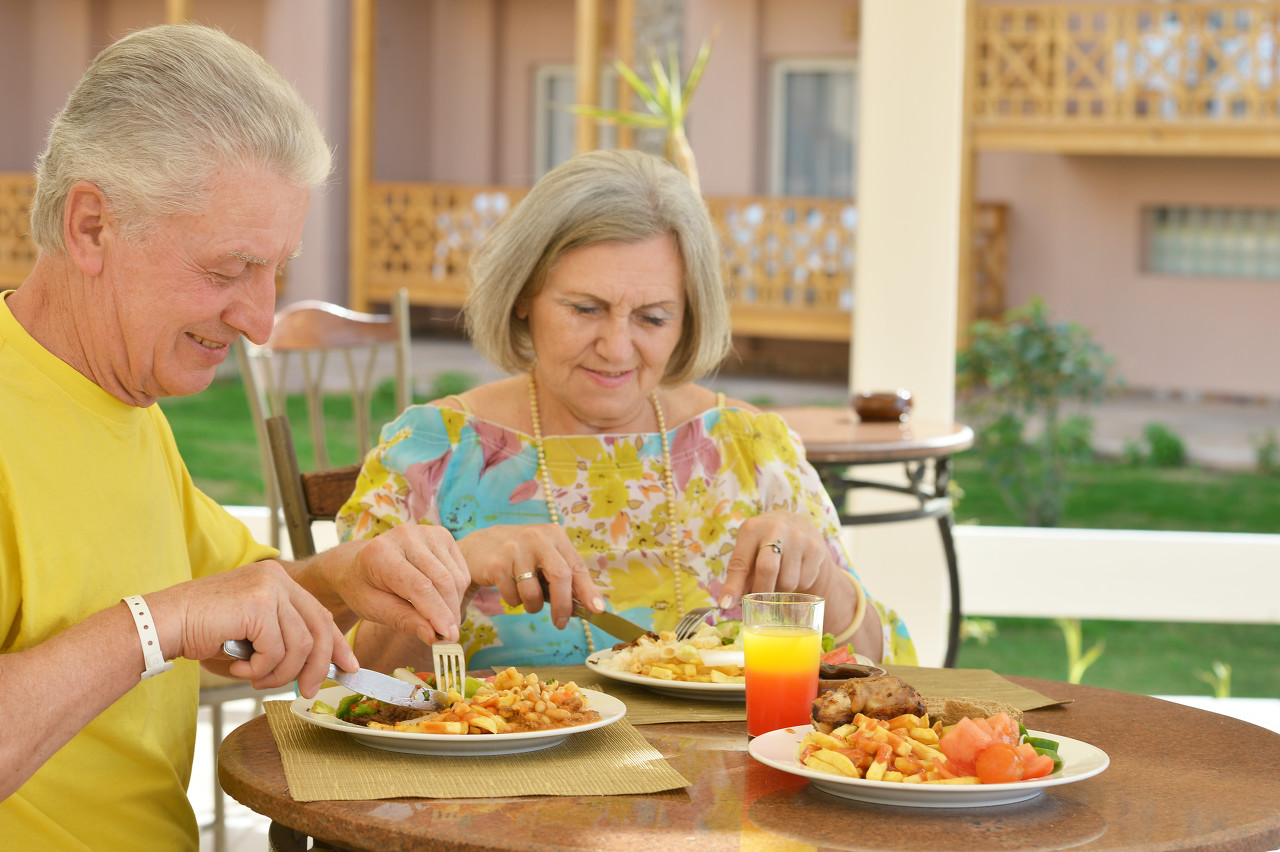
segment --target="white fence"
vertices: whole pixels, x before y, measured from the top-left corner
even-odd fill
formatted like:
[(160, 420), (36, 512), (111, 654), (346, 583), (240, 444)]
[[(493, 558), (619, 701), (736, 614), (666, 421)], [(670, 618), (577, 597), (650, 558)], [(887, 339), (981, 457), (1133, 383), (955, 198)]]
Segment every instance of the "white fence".
[(964, 613), (973, 615), (1202, 622), (1280, 623), (1280, 535), (991, 527), (962, 525), (955, 528)]

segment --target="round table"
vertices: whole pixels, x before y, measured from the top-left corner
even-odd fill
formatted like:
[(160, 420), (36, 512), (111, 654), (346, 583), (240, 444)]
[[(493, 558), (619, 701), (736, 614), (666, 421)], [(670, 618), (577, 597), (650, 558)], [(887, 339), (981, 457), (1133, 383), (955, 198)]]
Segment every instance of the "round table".
[[(954, 545), (952, 503), (949, 491), (951, 455), (970, 448), (975, 440), (972, 429), (964, 424), (944, 423), (912, 418), (902, 422), (863, 422), (851, 409), (838, 407), (796, 406), (769, 408), (781, 416), (803, 441), (807, 460), (814, 466), (838, 511), (841, 523), (848, 526), (902, 522), (930, 518), (936, 519), (947, 563), (950, 595), (950, 618), (944, 666), (954, 667), (959, 650), (962, 613), (957, 553)], [(906, 508), (893, 511), (854, 513), (847, 511), (847, 494), (854, 489), (871, 489), (896, 493), (910, 498)], [(851, 476), (851, 467), (901, 462), (905, 469), (905, 483), (895, 483)]]
[(225, 739), (219, 754), (219, 777), (225, 790), (244, 805), (273, 819), (273, 843), (296, 830), (343, 849), (394, 852), (398, 850), (501, 850), (600, 849), (641, 852), (653, 850), (784, 850), (803, 844), (823, 849), (1086, 850), (1274, 850), (1280, 841), (1280, 735), (1235, 719), (1154, 698), (1083, 686), (1011, 676), (1014, 681), (1071, 704), (1027, 712), (1026, 726), (1091, 743), (1108, 753), (1112, 764), (1100, 776), (1047, 789), (1037, 798), (1013, 805), (942, 810), (871, 805), (829, 796), (811, 787), (805, 780), (760, 764), (748, 755), (744, 722), (645, 725), (636, 728), (693, 785), (681, 791), (637, 796), (298, 802), (289, 797), (283, 767), (265, 716), (238, 727)]

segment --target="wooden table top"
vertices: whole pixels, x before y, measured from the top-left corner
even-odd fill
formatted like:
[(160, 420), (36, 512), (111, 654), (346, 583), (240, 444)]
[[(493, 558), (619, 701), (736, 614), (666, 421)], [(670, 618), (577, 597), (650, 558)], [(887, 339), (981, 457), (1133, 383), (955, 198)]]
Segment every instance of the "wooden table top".
[(281, 761), (266, 718), (261, 716), (229, 733), (219, 752), (219, 776), (225, 791), (254, 811), (340, 847), (375, 852), (406, 850), (521, 850), (567, 848), (647, 852), (656, 848), (691, 850), (783, 850), (806, 844), (825, 849), (896, 850), (905, 848), (966, 850), (1040, 849), (1129, 850), (1273, 850), (1280, 846), (1280, 735), (1232, 718), (1149, 697), (1084, 686), (1015, 677), (1014, 681), (1070, 704), (1027, 712), (1027, 727), (1089, 742), (1107, 752), (1112, 764), (1100, 776), (1050, 788), (1034, 799), (1012, 805), (959, 809), (927, 809), (866, 804), (826, 795), (801, 778), (765, 766), (748, 756), (744, 722), (644, 725), (636, 728), (693, 786), (661, 794), (634, 796), (296, 802), (289, 796)]
[(934, 422), (913, 417), (905, 422), (864, 422), (849, 408), (813, 406), (781, 406), (768, 408), (769, 412), (778, 413), (803, 440), (807, 457), (811, 463), (841, 463), (852, 464), (909, 461), (953, 454), (972, 447), (974, 436), (972, 429), (964, 424)]

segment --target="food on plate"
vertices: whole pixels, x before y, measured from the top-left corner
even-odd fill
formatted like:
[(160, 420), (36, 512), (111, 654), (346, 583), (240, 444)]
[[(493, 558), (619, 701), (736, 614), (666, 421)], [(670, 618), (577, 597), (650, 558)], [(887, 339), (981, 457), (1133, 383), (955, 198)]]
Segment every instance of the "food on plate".
[(704, 660), (702, 653), (741, 649), (741, 621), (726, 621), (715, 625), (702, 624), (689, 639), (680, 640), (670, 631), (660, 632), (656, 638), (641, 636), (632, 643), (616, 647), (612, 653), (600, 659), (599, 664), (602, 668), (670, 681), (704, 683), (745, 684), (743, 667), (740, 663), (716, 659), (713, 655)]
[(1054, 740), (1027, 737), (1025, 729), (1003, 712), (990, 718), (964, 719), (949, 727), (924, 715), (903, 714), (890, 719), (876, 719), (858, 712), (851, 722), (826, 732), (814, 731), (805, 736), (798, 749), (797, 760), (809, 769), (840, 776), (890, 782), (954, 785), (1008, 783), (1046, 777), (1060, 767)]
[(563, 684), (557, 681), (542, 682), (536, 673), (522, 674), (514, 668), (508, 668), (489, 681), (482, 682), (473, 695), (466, 697), (452, 691), (443, 699), (444, 708), (425, 713), (421, 710), (393, 705), (356, 695), (346, 696), (336, 715), (340, 719), (375, 729), (411, 733), (462, 735), (471, 734), (497, 734), (537, 731), (574, 726), (599, 721), (599, 712), (589, 709), (587, 697), (573, 682)]
[(820, 732), (827, 734), (840, 727), (852, 723), (859, 714), (875, 719), (889, 719), (905, 715), (921, 716), (926, 712), (922, 698), (911, 686), (891, 674), (867, 677), (845, 679), (835, 688), (820, 692), (814, 701), (811, 714), (814, 727)]

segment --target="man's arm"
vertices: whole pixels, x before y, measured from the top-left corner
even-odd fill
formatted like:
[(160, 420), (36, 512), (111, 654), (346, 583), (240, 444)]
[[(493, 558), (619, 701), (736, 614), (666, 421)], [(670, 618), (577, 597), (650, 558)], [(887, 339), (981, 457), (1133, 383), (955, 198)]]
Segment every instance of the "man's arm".
[(329, 609), (340, 628), (347, 630), (360, 618), (386, 625), (397, 631), (430, 643), (442, 639), (455, 642), (459, 636), (462, 601), (472, 580), (466, 561), (451, 534), (443, 527), (431, 525), (398, 525), (373, 539), (346, 542), (307, 559), (284, 564), (291, 576)]
[[(228, 672), (266, 690), (297, 680), (303, 695), (314, 695), (325, 678), (331, 660), (350, 672), (359, 666), (328, 611), (274, 562), (264, 562), (187, 582), (145, 595), (163, 658), (207, 659), (219, 654), (223, 640), (249, 638), (256, 649), (252, 659), (233, 662)], [(0, 686), (8, 696), (21, 696), (22, 705), (35, 711), (23, 713), (22, 725), (0, 725), (0, 799), (13, 793), (57, 751), (104, 710), (139, 683), (146, 667), (139, 630), (124, 602), (99, 611), (33, 648), (0, 656)]]

